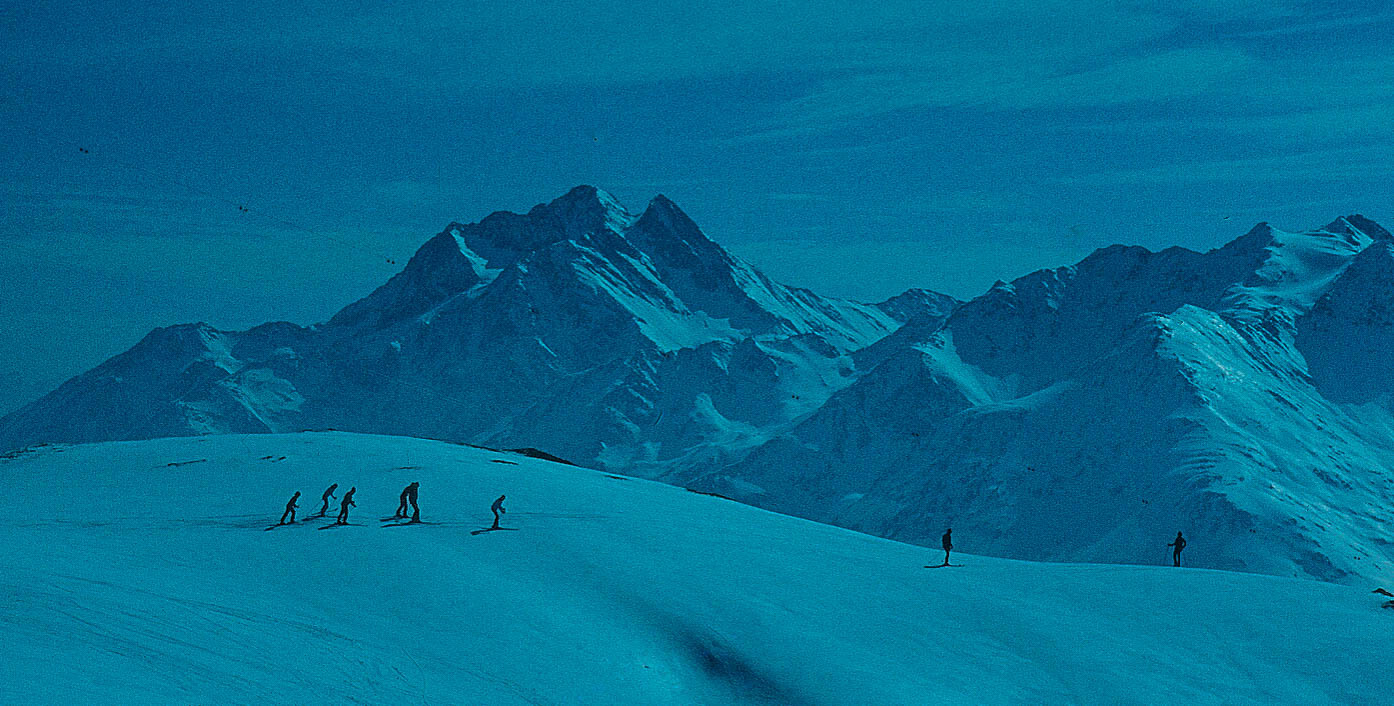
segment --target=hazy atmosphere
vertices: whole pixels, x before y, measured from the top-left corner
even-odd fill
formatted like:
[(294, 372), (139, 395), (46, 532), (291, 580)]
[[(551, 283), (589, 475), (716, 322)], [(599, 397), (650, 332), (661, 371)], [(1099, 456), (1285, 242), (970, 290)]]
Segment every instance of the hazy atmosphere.
[(1267, 0), (887, 2), (125, 2), (8, 4), (0, 14), (0, 480), (0, 703), (787, 704), (1389, 704), (1394, 589), (1394, 20), (1389, 4)]
[(582, 183), (600, 185), (636, 211), (658, 192), (674, 200), (715, 239), (778, 279), (827, 294), (872, 300), (922, 286), (967, 299), (999, 280), (1072, 261), (1114, 242), (1209, 249), (1264, 221), (1299, 230), (1354, 212), (1391, 222), (1394, 84), (1387, 51), (1394, 18), (1384, 3), (1178, 1), (1162, 3), (1033, 0), (1019, 3), (467, 3), (443, 9), (419, 4), (155, 3), (12, 3), (0, 9), (0, 165), (8, 176), (0, 187), (0, 377), (0, 413), (14, 409), (132, 344), (155, 326), (201, 320), (228, 329), (274, 320), (318, 322), (388, 279), (420, 244), (452, 220), (472, 222), (495, 210), (523, 211)]

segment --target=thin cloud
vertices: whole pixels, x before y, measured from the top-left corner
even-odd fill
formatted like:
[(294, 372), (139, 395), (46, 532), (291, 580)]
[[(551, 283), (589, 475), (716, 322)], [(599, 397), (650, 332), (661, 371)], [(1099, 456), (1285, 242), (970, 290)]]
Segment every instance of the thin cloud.
[(1325, 181), (1371, 179), (1394, 176), (1394, 169), (1387, 155), (1372, 153), (1368, 148), (1358, 147), (1314, 151), (1257, 158), (1193, 161), (1134, 169), (1106, 171), (1083, 175), (1047, 179), (1055, 183), (1125, 185), (1167, 184), (1172, 185), (1230, 183), (1288, 182), (1313, 179)]

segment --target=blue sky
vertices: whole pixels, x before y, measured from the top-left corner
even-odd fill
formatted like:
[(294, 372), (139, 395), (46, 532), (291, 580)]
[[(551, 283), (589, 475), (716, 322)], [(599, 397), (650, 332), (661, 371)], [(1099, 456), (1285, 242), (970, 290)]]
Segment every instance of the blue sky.
[(970, 298), (1000, 279), (1071, 262), (1112, 242), (1210, 249), (1263, 220), (1298, 230), (1356, 211), (1386, 223), (1394, 218), (1394, 73), (1388, 51), (1394, 14), (1384, 3), (1188, 0), (961, 3), (805, 2), (127, 3), (13, 4), (0, 8), (0, 163), (8, 177), (0, 187), (0, 413), (14, 408), (134, 343), (152, 327), (197, 319), (235, 329), (274, 319), (317, 322), (387, 279), (419, 244), (451, 220), (474, 221), (494, 210), (523, 210), (583, 182), (602, 186), (636, 209), (658, 192), (673, 198), (714, 238), (784, 281), (836, 295), (875, 300), (916, 285)]

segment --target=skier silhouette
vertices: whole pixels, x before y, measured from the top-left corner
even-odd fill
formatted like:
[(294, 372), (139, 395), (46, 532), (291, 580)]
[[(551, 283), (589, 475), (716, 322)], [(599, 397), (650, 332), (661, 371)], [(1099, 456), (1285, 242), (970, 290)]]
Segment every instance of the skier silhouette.
[(413, 482), (404, 488), (399, 497), (399, 506), (393, 518), (406, 518), (409, 503), (415, 511), (413, 521), (419, 521), (419, 509), (416, 509), (416, 501), (417, 489), (419, 486), (419, 482)]
[(327, 513), (330, 500), (335, 498), (334, 492), (337, 488), (337, 482), (328, 487), (324, 492), (322, 496), (323, 505), (317, 515), (317, 517), (324, 517)]
[(951, 532), (951, 528), (948, 528), (942, 537), (941, 543), (945, 553), (944, 565), (948, 567), (950, 553), (952, 549)]
[(291, 524), (295, 523), (295, 513), (298, 506), (297, 501), (301, 494), (299, 491), (296, 491), (286, 505), (285, 510), (278, 524), (286, 524), (286, 519), (289, 515)]
[(1180, 565), (1180, 555), (1187, 542), (1182, 536), (1182, 532), (1179, 531), (1174, 541), (1168, 544), (1167, 546), (1174, 547), (1173, 556), (1174, 566), (1179, 567)]
[(494, 521), (491, 529), (499, 529), (500, 513), (506, 513), (506, 509), (501, 506), (506, 496), (502, 495), (495, 500), (491, 506), (491, 510), (494, 515)]
[(356, 505), (352, 499), (356, 491), (356, 487), (352, 487), (346, 492), (341, 501), (341, 509), (335, 524), (348, 524), (349, 507), (355, 507)]

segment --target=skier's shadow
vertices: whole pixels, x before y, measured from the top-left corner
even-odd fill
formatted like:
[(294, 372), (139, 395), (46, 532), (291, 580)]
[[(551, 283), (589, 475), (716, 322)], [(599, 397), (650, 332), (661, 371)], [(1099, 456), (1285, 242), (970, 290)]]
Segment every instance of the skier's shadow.
[(475, 536), (496, 531), (515, 531), (520, 528), (502, 527), (486, 527), (471, 532), (471, 536)]

